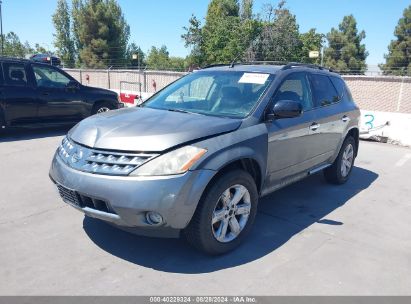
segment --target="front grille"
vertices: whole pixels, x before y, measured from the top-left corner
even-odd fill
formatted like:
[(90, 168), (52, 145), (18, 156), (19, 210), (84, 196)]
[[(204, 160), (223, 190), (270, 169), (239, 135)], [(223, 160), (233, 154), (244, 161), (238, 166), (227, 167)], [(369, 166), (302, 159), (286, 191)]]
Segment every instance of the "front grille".
[(76, 192), (68, 189), (60, 185), (57, 185), (58, 190), (60, 195), (63, 200), (64, 201), (71, 204), (76, 206), (81, 207), (81, 203), (79, 197)]
[(108, 203), (102, 200), (78, 193), (75, 191), (68, 189), (61, 185), (57, 184), (58, 191), (61, 197), (65, 202), (78, 207), (83, 208), (87, 207), (93, 209), (103, 212), (115, 214), (115, 213), (110, 207)]
[(91, 173), (123, 176), (128, 175), (137, 168), (157, 155), (153, 154), (147, 154), (141, 153), (137, 154), (116, 152), (111, 152), (93, 149), (88, 148), (77, 144), (66, 138), (64, 138), (59, 148), (58, 153), (60, 157), (66, 164), (75, 169)]

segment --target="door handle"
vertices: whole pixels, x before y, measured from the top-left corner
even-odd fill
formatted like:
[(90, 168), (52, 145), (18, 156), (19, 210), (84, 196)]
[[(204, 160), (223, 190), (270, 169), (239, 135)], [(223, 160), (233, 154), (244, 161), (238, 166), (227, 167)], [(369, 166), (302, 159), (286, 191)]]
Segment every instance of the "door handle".
[(344, 115), (341, 119), (343, 122), (347, 122), (351, 120), (350, 119), (348, 116)]
[(320, 127), (320, 124), (314, 122), (310, 127), (310, 130), (315, 131)]
[(48, 92), (42, 92), (42, 95), (44, 96), (48, 96), (51, 94)]

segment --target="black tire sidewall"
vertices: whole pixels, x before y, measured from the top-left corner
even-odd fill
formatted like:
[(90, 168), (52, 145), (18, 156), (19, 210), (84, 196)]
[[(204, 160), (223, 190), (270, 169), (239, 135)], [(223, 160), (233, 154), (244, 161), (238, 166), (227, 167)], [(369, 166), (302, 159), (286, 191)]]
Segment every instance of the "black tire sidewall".
[(93, 115), (98, 114), (98, 110), (104, 107), (107, 107), (108, 109), (113, 110), (114, 108), (112, 104), (108, 102), (98, 102), (94, 104), (91, 115)]
[[(342, 146), (336, 162), (336, 169), (335, 167), (337, 179), (339, 183), (345, 183), (349, 178), (353, 169), (355, 161), (355, 156), (356, 146), (354, 138), (350, 136), (346, 138)], [(341, 167), (343, 155), (346, 148), (350, 143), (353, 146), (354, 152), (353, 160), (350, 168), (348, 173), (344, 178), (341, 173)]]
[[(222, 254), (230, 251), (240, 245), (243, 240), (249, 233), (253, 225), (257, 211), (258, 199), (258, 191), (254, 181), (250, 174), (242, 170), (236, 170), (227, 173), (217, 178), (210, 188), (207, 189), (202, 198), (196, 211), (195, 217), (197, 217), (197, 221), (193, 221), (198, 227), (190, 227), (191, 221), (187, 229), (197, 229), (198, 233), (197, 240), (189, 240), (194, 246), (207, 253), (213, 255)], [(225, 243), (217, 241), (213, 234), (211, 222), (214, 209), (222, 193), (230, 187), (237, 184), (240, 184), (247, 188), (250, 194), (251, 208), (247, 224), (237, 237), (232, 241)], [(198, 243), (193, 243), (194, 241)]]

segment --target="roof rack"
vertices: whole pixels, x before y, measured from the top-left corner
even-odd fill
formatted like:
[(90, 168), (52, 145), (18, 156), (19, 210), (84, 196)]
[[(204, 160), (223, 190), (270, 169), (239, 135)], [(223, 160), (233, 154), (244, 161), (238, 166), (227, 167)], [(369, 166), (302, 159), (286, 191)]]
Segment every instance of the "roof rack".
[(231, 64), (229, 63), (220, 63), (216, 64), (211, 64), (200, 68), (203, 69), (215, 67), (224, 66), (228, 66)]
[(304, 67), (314, 69), (327, 71), (331, 72), (335, 72), (330, 68), (327, 68), (319, 65), (303, 63), (298, 62), (278, 61), (242, 61), (244, 62), (239, 61), (241, 62), (223, 63), (209, 65), (202, 68), (207, 68), (223, 66), (227, 66), (234, 67), (235, 64), (244, 65), (273, 65), (282, 66), (281, 70), (285, 70), (300, 67)]
[(281, 69), (284, 70), (291, 69), (297, 67), (304, 67), (321, 70), (324, 70), (332, 72), (333, 71), (329, 68), (324, 67), (319, 65), (312, 64), (300, 63), (296, 62), (292, 62), (287, 64)]
[(230, 63), (221, 63), (208, 65), (204, 67), (202, 67), (203, 69), (208, 68), (214, 67), (225, 66), (233, 67), (236, 65), (285, 65), (289, 63), (290, 62), (276, 61), (240, 61), (238, 62), (234, 61)]

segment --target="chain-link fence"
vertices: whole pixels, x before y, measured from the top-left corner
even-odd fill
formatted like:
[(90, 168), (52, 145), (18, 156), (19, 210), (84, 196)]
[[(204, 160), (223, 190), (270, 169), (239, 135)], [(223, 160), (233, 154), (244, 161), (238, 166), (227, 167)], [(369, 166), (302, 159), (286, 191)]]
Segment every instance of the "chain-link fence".
[[(411, 113), (411, 77), (371, 76), (345, 75), (343, 77), (352, 92), (354, 98), (361, 109), (377, 111), (407, 113)], [(83, 84), (93, 86), (116, 90), (120, 90), (120, 83), (127, 82), (127, 87), (122, 89), (138, 91), (140, 83), (143, 92), (152, 93), (159, 90), (187, 73), (182, 72), (133, 70), (88, 70), (66, 69), (67, 72)]]
[(85, 85), (106, 88), (116, 90), (120, 90), (120, 82), (127, 82), (131, 90), (141, 84), (142, 91), (152, 93), (162, 88), (186, 74), (183, 72), (161, 71), (131, 70), (106, 70), (76, 69), (64, 69), (67, 72), (81, 83)]

